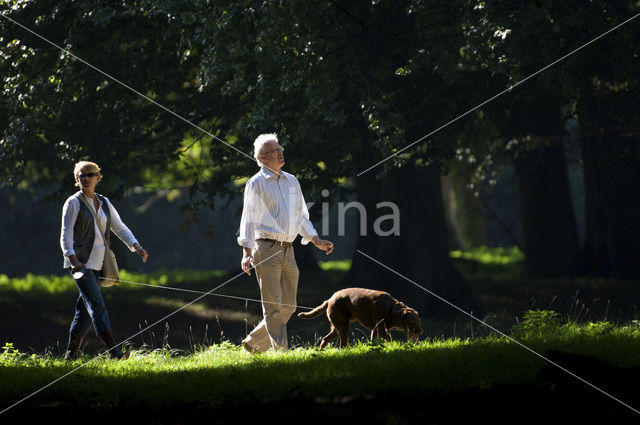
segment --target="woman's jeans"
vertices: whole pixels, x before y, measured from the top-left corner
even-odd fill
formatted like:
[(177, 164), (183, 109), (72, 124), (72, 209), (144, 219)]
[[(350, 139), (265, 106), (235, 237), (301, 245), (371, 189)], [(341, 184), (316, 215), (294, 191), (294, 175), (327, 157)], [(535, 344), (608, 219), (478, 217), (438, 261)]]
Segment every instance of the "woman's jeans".
[(84, 269), (84, 274), (82, 278), (78, 279), (74, 279), (80, 293), (76, 303), (75, 314), (69, 331), (71, 337), (84, 338), (90, 327), (93, 324), (97, 336), (104, 332), (110, 332), (110, 321), (108, 312), (103, 298), (100, 291), (100, 283), (97, 281), (102, 272), (90, 269)]

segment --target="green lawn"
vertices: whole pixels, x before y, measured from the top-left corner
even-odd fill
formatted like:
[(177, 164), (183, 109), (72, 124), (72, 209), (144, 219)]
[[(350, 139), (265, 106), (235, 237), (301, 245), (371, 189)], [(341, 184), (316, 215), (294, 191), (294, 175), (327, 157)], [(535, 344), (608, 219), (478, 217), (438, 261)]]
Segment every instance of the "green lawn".
[[(57, 320), (56, 338), (64, 337), (77, 289), (69, 276), (27, 276), (12, 279), (0, 275), (0, 308), (12, 309), (9, 317), (17, 330), (24, 323), (24, 338), (0, 342), (0, 410), (53, 383), (24, 402), (25, 406), (54, 405), (128, 407), (221, 403), (230, 400), (255, 401), (259, 403), (297, 398), (316, 399), (397, 393), (482, 389), (538, 382), (543, 370), (554, 367), (540, 357), (510, 339), (474, 323), (475, 336), (449, 337), (429, 331), (420, 342), (368, 343), (356, 338), (350, 348), (320, 350), (301, 338), (290, 351), (250, 355), (224, 335), (239, 335), (248, 318), (258, 321), (259, 304), (253, 306), (233, 299), (208, 298), (185, 311), (182, 323), (191, 332), (190, 323), (199, 319), (223, 322), (217, 340), (190, 338), (190, 344), (174, 350), (159, 337), (150, 345), (151, 331), (132, 341), (133, 351), (130, 359), (122, 362), (86, 355), (78, 361), (66, 362), (61, 359), (62, 348), (31, 351), (24, 349), (24, 340), (43, 326), (32, 326), (34, 311), (40, 321), (49, 318)], [(452, 257), (471, 286), (487, 303), (500, 307), (523, 291), (527, 293), (517, 306), (520, 310), (515, 321), (497, 328), (542, 356), (550, 350), (588, 356), (624, 371), (640, 367), (640, 322), (636, 320), (608, 321), (600, 314), (597, 320), (582, 313), (577, 321), (569, 314), (527, 305), (531, 296), (555, 298), (549, 283), (519, 280), (522, 264), (521, 254), (515, 250), (481, 249), (466, 253), (453, 252)], [(140, 275), (123, 272), (121, 286), (104, 290), (108, 304), (121, 322), (115, 329), (130, 328), (143, 309), (155, 308), (147, 315), (159, 317), (187, 302), (189, 298), (166, 290), (150, 288), (148, 293), (125, 281), (190, 288), (202, 291), (210, 290), (231, 277), (226, 272), (182, 270)], [(321, 262), (320, 267), (335, 284), (349, 270), (350, 262)], [(247, 278), (224, 290), (229, 294), (246, 295), (257, 290), (253, 279)], [(318, 287), (310, 284), (301, 289), (300, 298), (306, 302), (315, 303)], [(327, 323), (306, 321), (303, 325), (312, 327), (310, 334), (326, 333)], [(589, 392), (589, 387), (557, 368), (558, 372)], [(17, 316), (24, 312), (33, 318), (29, 323)], [(580, 375), (588, 379), (589, 372), (580, 369)], [(176, 332), (180, 324), (172, 323), (171, 332)], [(577, 305), (577, 295), (570, 306)]]
[[(220, 400), (241, 399), (272, 400), (294, 396), (307, 397), (330, 397), (391, 391), (479, 388), (535, 381), (545, 364), (544, 360), (505, 337), (492, 335), (473, 339), (428, 340), (416, 343), (357, 343), (345, 350), (296, 347), (286, 352), (270, 352), (260, 355), (250, 355), (235, 344), (224, 343), (198, 349), (193, 353), (157, 349), (152, 351), (134, 350), (128, 361), (116, 361), (101, 357), (92, 359), (88, 356), (70, 363), (53, 356), (20, 354), (10, 344), (6, 344), (0, 357), (0, 399), (6, 405), (16, 401), (68, 373), (66, 377), (35, 396), (39, 403), (52, 401), (91, 405), (97, 402), (111, 406), (144, 404), (192, 403), (210, 399)], [(607, 322), (593, 323), (583, 326), (555, 323), (535, 314), (530, 323), (513, 331), (523, 344), (540, 354), (553, 350), (589, 356), (622, 367), (640, 367), (640, 327), (636, 322), (625, 326), (614, 326)]]

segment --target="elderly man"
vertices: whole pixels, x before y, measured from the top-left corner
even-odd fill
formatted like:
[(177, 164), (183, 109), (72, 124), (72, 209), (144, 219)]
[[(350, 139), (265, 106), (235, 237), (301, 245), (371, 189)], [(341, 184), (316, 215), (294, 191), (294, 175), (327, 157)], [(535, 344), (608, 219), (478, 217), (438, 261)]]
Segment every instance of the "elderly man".
[(318, 239), (318, 234), (309, 219), (309, 215), (298, 180), (292, 175), (282, 170), (284, 163), (284, 150), (279, 144), (276, 134), (262, 134), (254, 141), (254, 156), (261, 169), (246, 183), (238, 243), (243, 247), (242, 269), (251, 276), (251, 265), (254, 265), (262, 299), (263, 319), (243, 342), (244, 349), (252, 353), (263, 352), (271, 348), (285, 351), (288, 347), (286, 324), (296, 308), (296, 295), (299, 273), (295, 260), (292, 243), (299, 233), (302, 237), (302, 245), (311, 242), (319, 249), (329, 254), (333, 251), (333, 242)]

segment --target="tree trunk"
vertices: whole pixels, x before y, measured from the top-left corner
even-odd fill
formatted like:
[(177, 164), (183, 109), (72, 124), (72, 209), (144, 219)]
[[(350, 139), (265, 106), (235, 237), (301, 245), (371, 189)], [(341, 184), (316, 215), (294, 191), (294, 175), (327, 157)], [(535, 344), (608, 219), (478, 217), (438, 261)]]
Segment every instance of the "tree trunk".
[[(360, 249), (386, 266), (462, 309), (468, 312), (473, 310), (475, 315), (482, 313), (463, 279), (451, 262), (448, 250), (444, 210), (438, 169), (434, 167), (420, 167), (409, 164), (390, 171), (379, 190), (379, 202), (393, 202), (399, 209), (400, 235), (376, 236), (361, 239), (358, 244)], [(365, 286), (385, 290), (401, 301), (418, 310), (422, 316), (451, 315), (460, 313), (438, 298), (360, 254), (356, 253), (354, 259), (354, 266), (351, 278), (360, 278), (360, 272), (367, 280)], [(390, 214), (390, 209), (377, 209), (377, 218)], [(382, 225), (382, 231), (388, 231), (391, 226), (391, 220)], [(364, 245), (373, 238), (374, 242), (369, 246)]]
[(460, 227), (463, 241), (466, 249), (479, 247), (486, 244), (485, 233), (485, 216), (480, 212), (482, 209), (482, 201), (480, 197), (475, 196), (473, 190), (468, 188), (467, 186), (471, 179), (471, 173), (463, 167), (453, 169), (450, 173), (448, 177), (453, 193), (453, 200), (455, 203), (454, 216)]
[(533, 277), (559, 277), (575, 275), (579, 254), (579, 241), (568, 181), (567, 171), (562, 142), (558, 140), (552, 140), (547, 144), (517, 158), (514, 163), (522, 200), (525, 261), (525, 275)]
[(450, 176), (441, 176), (441, 188), (443, 200), (443, 205), (445, 213), (446, 227), (446, 231), (448, 238), (448, 244), (449, 250), (467, 250), (468, 246), (464, 237), (462, 227), (458, 218), (458, 212), (456, 195), (453, 186)]
[(640, 141), (636, 139), (624, 138), (618, 134), (611, 122), (604, 122), (610, 112), (593, 97), (580, 102), (580, 134), (584, 166), (586, 209), (586, 235), (581, 257), (581, 270), (585, 275), (620, 278), (640, 278)]
[[(343, 285), (346, 287), (352, 286), (359, 287), (365, 287), (373, 289), (376, 281), (380, 275), (379, 267), (369, 259), (358, 253), (358, 250), (375, 257), (377, 253), (378, 239), (375, 234), (371, 231), (371, 226), (367, 222), (367, 231), (366, 235), (358, 234), (354, 235), (357, 239), (351, 267), (344, 279)], [(365, 208), (369, 216), (373, 215), (380, 195), (379, 191), (380, 181), (376, 179), (374, 172), (369, 172), (358, 178), (356, 191), (357, 199)], [(358, 221), (353, 229), (346, 231), (355, 232), (359, 232), (360, 228), (360, 224)]]

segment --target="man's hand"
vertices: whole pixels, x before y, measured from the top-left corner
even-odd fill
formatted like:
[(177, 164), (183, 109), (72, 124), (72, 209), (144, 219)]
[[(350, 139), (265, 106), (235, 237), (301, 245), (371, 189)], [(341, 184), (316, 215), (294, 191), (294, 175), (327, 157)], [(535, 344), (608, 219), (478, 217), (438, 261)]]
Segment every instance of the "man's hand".
[(334, 245), (331, 241), (319, 239), (318, 240), (317, 236), (313, 238), (312, 243), (319, 249), (325, 251), (326, 255), (330, 254), (333, 250), (334, 249)]
[(250, 255), (243, 255), (243, 256), (241, 264), (242, 270), (250, 276), (251, 274), (251, 268), (253, 260), (253, 257)]
[(250, 276), (251, 274), (251, 268), (253, 260), (253, 257), (249, 248), (243, 248), (243, 256), (241, 262), (241, 266), (242, 270)]
[(146, 250), (137, 243), (136, 242), (133, 246), (138, 255), (141, 257), (143, 262), (146, 262), (148, 257), (148, 254)]

